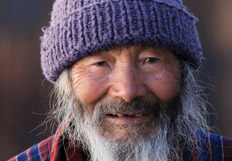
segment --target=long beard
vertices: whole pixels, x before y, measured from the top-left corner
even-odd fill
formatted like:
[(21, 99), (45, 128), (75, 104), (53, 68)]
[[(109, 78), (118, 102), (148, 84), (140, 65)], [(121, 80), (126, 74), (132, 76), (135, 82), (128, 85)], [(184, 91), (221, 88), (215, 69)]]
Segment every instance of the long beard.
[[(201, 87), (197, 83), (193, 75), (191, 68), (185, 63), (184, 73), (185, 75), (185, 84), (184, 84), (179, 97), (173, 105), (168, 107), (165, 112), (157, 106), (152, 106), (152, 108), (157, 107), (151, 111), (156, 113), (153, 122), (149, 125), (137, 127), (129, 127), (131, 136), (121, 142), (117, 139), (107, 138), (107, 133), (101, 132), (101, 129), (106, 128), (102, 121), (100, 112), (105, 113), (101, 110), (95, 111), (91, 117), (88, 115), (83, 106), (76, 98), (69, 87), (69, 90), (64, 90), (63, 86), (68, 87), (72, 86), (68, 71), (64, 71), (57, 82), (55, 88), (55, 92), (57, 96), (57, 101), (55, 105), (55, 109), (51, 111), (51, 115), (50, 119), (57, 119), (59, 124), (67, 124), (67, 120), (71, 122), (65, 127), (64, 132), (67, 136), (72, 146), (76, 146), (80, 145), (83, 150), (89, 152), (91, 161), (157, 161), (178, 160), (179, 155), (182, 145), (191, 148), (197, 148), (194, 140), (195, 138), (192, 129), (200, 129), (208, 131), (209, 129), (206, 120), (207, 111), (206, 106), (206, 102), (204, 99)], [(150, 135), (144, 136), (140, 135), (137, 128), (147, 131)], [(127, 107), (124, 102), (118, 107)], [(101, 104), (99, 107), (103, 107)], [(110, 106), (114, 108), (116, 106)], [(157, 101), (155, 104), (158, 105)], [(120, 108), (116, 110), (121, 110)], [(139, 106), (143, 107), (144, 105)]]
[(97, 131), (88, 128), (83, 131), (84, 136), (81, 141), (82, 145), (84, 143), (91, 156), (91, 160), (94, 161), (154, 161), (164, 161), (171, 160), (168, 158), (171, 158), (170, 153), (170, 146), (167, 141), (166, 136), (167, 138), (167, 133), (168, 132), (163, 129), (159, 129), (156, 133), (156, 135), (154, 135), (148, 139), (144, 139), (140, 137), (135, 141), (130, 140), (122, 142), (118, 142), (114, 140), (111, 140), (104, 138), (97, 134)]
[[(179, 157), (178, 155), (181, 147), (180, 142), (184, 139), (178, 131), (180, 127), (177, 126), (172, 122), (176, 116), (177, 104), (174, 105), (176, 108), (168, 107), (168, 113), (171, 117), (164, 113), (163, 108), (160, 102), (153, 103), (149, 102), (145, 102), (141, 100), (137, 100), (130, 103), (127, 103), (122, 100), (117, 101), (117, 103), (100, 104), (95, 109), (91, 117), (87, 113), (86, 108), (78, 101), (72, 100), (76, 102), (73, 108), (71, 126), (66, 129), (68, 131), (70, 140), (74, 146), (77, 144), (91, 155), (91, 161), (164, 161)], [(131, 111), (144, 112), (153, 112), (154, 114), (153, 121), (146, 124), (137, 125), (133, 125), (125, 127), (117, 127), (125, 129), (130, 132), (123, 139), (115, 137), (116, 138), (109, 138), (108, 133), (110, 130), (109, 126), (105, 125), (104, 119), (104, 115), (110, 111), (125, 112)], [(139, 132), (144, 131), (147, 135), (143, 135)], [(175, 113), (171, 112), (175, 110)]]

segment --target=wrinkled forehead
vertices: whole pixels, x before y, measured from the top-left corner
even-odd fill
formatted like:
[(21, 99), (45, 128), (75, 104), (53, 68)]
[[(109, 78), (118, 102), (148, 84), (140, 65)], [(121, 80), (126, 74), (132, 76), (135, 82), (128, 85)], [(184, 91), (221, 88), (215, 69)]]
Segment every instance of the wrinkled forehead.
[[(132, 69), (137, 68), (136, 64), (139, 63), (152, 60), (162, 62), (158, 64), (163, 64), (162, 65), (162, 69), (167, 68), (167, 69), (171, 68), (179, 70), (181, 66), (182, 65), (180, 65), (182, 61), (174, 54), (169, 50), (164, 48), (157, 48), (153, 46), (145, 45), (132, 45), (128, 46), (117, 46), (112, 48), (108, 50), (104, 50), (100, 51), (95, 54), (86, 56), (76, 61), (71, 67), (71, 69), (81, 67), (92, 64), (99, 63), (107, 63), (118, 62), (122, 62), (128, 66)], [(159, 66), (157, 64), (156, 67), (158, 67)]]
[[(94, 55), (112, 55), (119, 56), (124, 54), (138, 55), (142, 53), (151, 53), (157, 56), (160, 56), (172, 59), (178, 59), (170, 50), (163, 48), (158, 48), (153, 46), (145, 45), (132, 45), (128, 46), (117, 46), (108, 50), (104, 50), (100, 51)], [(85, 56), (88, 57), (93, 56), (91, 55), (89, 56)]]
[(103, 50), (98, 52), (97, 54), (123, 54), (123, 50), (129, 50), (131, 54), (132, 53), (138, 53), (145, 50), (156, 51), (154, 50), (158, 51), (159, 50), (154, 47), (146, 45), (131, 45), (129, 46), (117, 46), (108, 50)]

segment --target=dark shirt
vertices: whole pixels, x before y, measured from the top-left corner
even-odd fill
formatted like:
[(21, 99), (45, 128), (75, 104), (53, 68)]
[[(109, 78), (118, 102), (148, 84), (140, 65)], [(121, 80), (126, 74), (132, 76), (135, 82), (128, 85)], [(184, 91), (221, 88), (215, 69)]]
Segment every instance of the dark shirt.
[[(37, 144), (25, 151), (11, 159), (8, 161), (63, 161), (67, 160), (72, 161), (84, 161), (86, 157), (80, 148), (75, 148), (69, 147), (68, 141), (63, 138), (64, 137), (62, 133), (63, 129), (59, 128), (56, 133), (56, 134), (41, 142)], [(180, 157), (184, 161), (232, 161), (232, 139), (225, 137), (205, 132), (201, 130), (196, 130), (195, 133), (196, 138), (199, 148), (191, 150), (188, 148), (183, 148), (182, 153), (181, 151)]]

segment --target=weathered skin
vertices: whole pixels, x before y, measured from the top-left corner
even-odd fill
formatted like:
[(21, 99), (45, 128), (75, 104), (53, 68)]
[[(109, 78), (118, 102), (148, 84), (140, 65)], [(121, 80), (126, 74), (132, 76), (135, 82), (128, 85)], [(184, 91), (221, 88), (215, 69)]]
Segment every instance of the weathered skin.
[[(123, 47), (118, 47), (107, 52), (101, 52), (96, 55), (86, 57), (74, 64), (71, 70), (71, 76), (76, 97), (87, 107), (88, 114), (91, 116), (97, 103), (104, 103), (111, 102), (119, 98), (123, 99), (124, 101), (129, 102), (137, 98), (141, 98), (148, 101), (156, 99), (161, 100), (164, 108), (176, 97), (180, 89), (180, 73), (179, 62), (172, 53), (164, 49), (155, 49), (147, 46), (139, 47), (131, 46), (127, 48)], [(126, 118), (128, 117), (106, 118), (107, 122), (111, 127), (112, 132), (115, 125), (138, 124), (151, 121), (148, 116), (144, 117), (138, 117)], [(112, 136), (117, 135), (123, 135), (125, 131), (122, 129), (117, 129)]]

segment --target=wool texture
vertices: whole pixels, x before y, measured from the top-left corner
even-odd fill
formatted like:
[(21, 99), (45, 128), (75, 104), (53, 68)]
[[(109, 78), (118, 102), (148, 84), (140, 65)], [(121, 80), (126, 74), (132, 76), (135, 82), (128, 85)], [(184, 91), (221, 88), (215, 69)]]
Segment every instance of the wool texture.
[(43, 30), (44, 34), (41, 38), (41, 64), (44, 76), (51, 82), (54, 84), (63, 70), (70, 67), (76, 62), (82, 58), (87, 56), (96, 54), (100, 51), (104, 50), (108, 50), (117, 46), (144, 45), (148, 45), (159, 48), (166, 48), (176, 55), (179, 59), (190, 62), (197, 69), (201, 63), (202, 55), (202, 50), (195, 24), (197, 20), (186, 8), (183, 4), (181, 0), (56, 0), (53, 6), (50, 25)]

